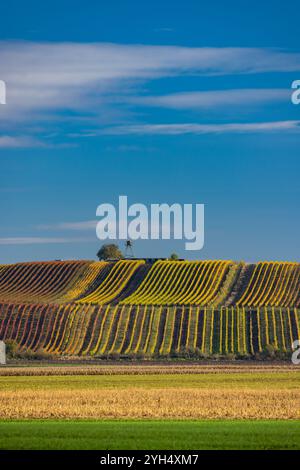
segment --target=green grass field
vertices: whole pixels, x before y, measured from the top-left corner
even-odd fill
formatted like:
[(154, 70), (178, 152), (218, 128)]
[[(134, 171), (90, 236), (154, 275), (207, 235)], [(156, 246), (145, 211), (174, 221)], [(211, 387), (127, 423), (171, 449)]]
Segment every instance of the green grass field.
[(136, 449), (147, 450), (166, 449), (170, 450), (235, 449), (299, 449), (300, 435), (300, 429), (299, 422), (293, 421), (209, 421), (103, 421), (26, 421), (0, 422), (0, 449), (38, 449), (61, 450), (65, 449), (114, 450), (121, 449), (132, 450)]

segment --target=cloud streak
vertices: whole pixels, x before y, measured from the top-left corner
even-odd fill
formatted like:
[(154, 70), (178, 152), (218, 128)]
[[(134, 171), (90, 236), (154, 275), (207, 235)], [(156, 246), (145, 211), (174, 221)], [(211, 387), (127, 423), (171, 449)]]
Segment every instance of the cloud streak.
[[(104, 43), (52, 43), (0, 41), (0, 54), (1, 80), (5, 81), (7, 89), (7, 104), (0, 107), (0, 129), (3, 133), (0, 142), (0, 147), (7, 148), (39, 146), (39, 140), (45, 140), (45, 130), (51, 128), (55, 122), (69, 120), (67, 134), (77, 136), (79, 127), (82, 135), (90, 136), (96, 135), (93, 131), (109, 121), (117, 125), (125, 121), (130, 113), (129, 109), (122, 108), (119, 104), (130, 104), (176, 108), (201, 108), (242, 102), (246, 91), (238, 90), (181, 93), (157, 97), (152, 96), (144, 97), (139, 96), (139, 87), (144, 83), (161, 78), (180, 76), (211, 76), (300, 71), (300, 53), (272, 49), (256, 48), (227, 48), (205, 47), (155, 46), (133, 44), (127, 45)], [(252, 102), (264, 103), (273, 99), (283, 99), (284, 92), (279, 90), (246, 90), (248, 98)], [(36, 139), (15, 135), (21, 125), (26, 134), (40, 136)]]
[(300, 131), (300, 121), (296, 120), (292, 121), (278, 121), (254, 123), (237, 123), (215, 124), (198, 124), (194, 123), (174, 124), (153, 124), (117, 126), (108, 128), (102, 132), (111, 135), (125, 135), (129, 134), (140, 135), (169, 135), (192, 134), (231, 133), (248, 133), (273, 132)]
[(210, 109), (223, 108), (227, 106), (252, 106), (265, 104), (283, 102), (289, 102), (291, 92), (287, 89), (231, 89), (227, 90), (198, 91), (177, 93), (159, 96), (149, 96), (129, 98), (129, 102), (138, 105), (147, 106), (162, 107), (174, 109)]
[(0, 148), (24, 148), (43, 147), (46, 145), (45, 144), (37, 139), (31, 138), (33, 137), (21, 136), (12, 136), (2, 135), (4, 136), (0, 136)]
[(26, 113), (40, 113), (46, 110), (72, 109), (81, 111), (93, 108), (95, 95), (99, 97), (94, 107), (104, 103), (108, 94), (122, 91), (132, 82), (150, 80), (169, 76), (198, 74), (207, 75), (246, 74), (251, 73), (300, 71), (300, 54), (278, 51), (270, 49), (246, 48), (199, 48), (171, 46), (126, 45), (98, 43), (93, 44), (71, 43), (41, 43), (0, 41), (1, 78), (7, 83), (7, 105), (1, 108), (0, 118), (6, 119), (17, 114), (19, 119), (26, 118)]
[(25, 245), (48, 244), (59, 244), (78, 243), (90, 241), (93, 241), (93, 239), (85, 237), (72, 238), (64, 237), (6, 237), (2, 237), (0, 240), (0, 245)]
[(76, 231), (96, 229), (97, 220), (90, 220), (89, 221), (67, 222), (63, 222), (55, 224), (45, 225), (40, 225), (36, 228), (39, 230), (67, 230)]

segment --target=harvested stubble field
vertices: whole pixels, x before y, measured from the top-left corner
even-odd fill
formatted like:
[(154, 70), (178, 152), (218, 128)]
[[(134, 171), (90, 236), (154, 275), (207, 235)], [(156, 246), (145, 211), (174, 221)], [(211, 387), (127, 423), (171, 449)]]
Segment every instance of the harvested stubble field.
[(198, 419), (272, 419), (291, 420), (300, 418), (300, 374), (297, 369), (286, 366), (251, 367), (245, 366), (200, 366), (182, 366), (147, 366), (128, 368), (122, 365), (115, 368), (107, 366), (69, 366), (36, 368), (32, 367), (24, 368), (12, 367), (1, 370), (3, 374), (0, 378), (0, 419), (103, 419), (181, 419), (185, 420)]
[(151, 362), (147, 363), (143, 362), (136, 363), (130, 362), (126, 362), (118, 364), (115, 361), (112, 365), (107, 361), (101, 364), (82, 363), (58, 362), (54, 363), (44, 362), (22, 362), (18, 361), (0, 369), (0, 376), (48, 376), (83, 375), (153, 375), (171, 375), (178, 374), (182, 375), (195, 374), (208, 374), (206, 373), (219, 374), (246, 373), (250, 374), (256, 372), (268, 373), (277, 372), (295, 372), (295, 366), (283, 362), (279, 363), (265, 363), (250, 361), (248, 363), (235, 361), (231, 363), (227, 362), (222, 363), (212, 362), (201, 364), (195, 362), (191, 363), (185, 362), (163, 362), (159, 363)]
[(156, 419), (294, 419), (300, 419), (300, 392), (289, 390), (277, 390), (273, 392), (266, 390), (216, 389), (212, 390), (178, 387), (180, 388), (167, 388), (143, 389), (134, 387), (121, 390), (109, 389), (79, 390), (75, 393), (67, 390), (40, 390), (18, 391), (10, 393), (0, 392), (1, 410), (0, 419), (17, 419), (21, 418), (38, 419), (56, 418), (63, 419), (135, 419), (139, 418)]

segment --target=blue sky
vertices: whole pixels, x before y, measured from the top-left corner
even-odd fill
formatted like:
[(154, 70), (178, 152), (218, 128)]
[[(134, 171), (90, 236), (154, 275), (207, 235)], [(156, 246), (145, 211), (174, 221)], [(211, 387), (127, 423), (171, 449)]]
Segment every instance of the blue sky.
[(146, 2), (126, 1), (66, 1), (24, 2), (12, 0), (1, 6), (0, 59), (0, 78), (7, 84), (7, 105), (0, 105), (0, 262), (64, 258), (93, 258), (101, 242), (96, 238), (94, 226), (96, 206), (105, 202), (116, 203), (119, 195), (128, 195), (129, 203), (204, 203), (206, 208), (205, 248), (199, 252), (186, 252), (182, 241), (137, 241), (134, 248), (137, 256), (167, 256), (173, 251), (186, 258), (219, 258), (252, 261), (269, 259), (299, 261), (299, 183), (300, 107), (291, 103), (291, 82), (300, 78), (299, 23), (296, 8), (281, 1), (241, 1), (237, 2), (159, 1)]

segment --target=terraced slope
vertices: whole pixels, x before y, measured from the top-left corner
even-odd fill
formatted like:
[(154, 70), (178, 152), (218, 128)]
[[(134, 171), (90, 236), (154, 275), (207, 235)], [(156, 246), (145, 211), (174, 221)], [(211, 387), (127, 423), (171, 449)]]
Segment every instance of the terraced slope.
[(80, 304), (84, 303), (103, 304), (109, 303), (119, 295), (128, 283), (136, 270), (139, 267), (145, 263), (143, 260), (131, 261), (126, 260), (122, 260), (114, 264), (114, 265), (102, 283), (89, 294), (80, 298), (81, 299), (76, 302)]
[(64, 304), (69, 303), (102, 305), (106, 304), (143, 305), (190, 305), (218, 307), (238, 306), (255, 307), (271, 306), (278, 307), (300, 307), (300, 263), (262, 262), (250, 265), (228, 261), (158, 261), (152, 264), (141, 260), (122, 260), (118, 262), (64, 261), (25, 263), (5, 266), (0, 264), (0, 302), (27, 303), (47, 303)]
[(207, 305), (216, 301), (219, 294), (219, 290), (227, 275), (234, 263), (227, 261), (186, 261), (182, 262), (172, 261), (158, 261), (153, 266), (140, 286), (128, 297), (123, 300), (122, 303), (137, 305), (170, 305), (179, 304), (188, 305), (192, 304), (201, 305)]
[(30, 303), (37, 302), (48, 302), (57, 301), (67, 290), (72, 289), (86, 268), (89, 266), (90, 262), (84, 261), (56, 261), (52, 262), (42, 262), (22, 263), (9, 266), (0, 271), (0, 302), (5, 302), (14, 301), (12, 302), (22, 301)]
[(292, 342), (300, 337), (300, 310), (295, 308), (257, 308), (253, 309), (226, 307), (219, 309), (205, 307), (185, 306), (174, 307), (170, 306), (148, 306), (118, 305), (114, 306), (74, 305), (46, 305), (2, 304), (0, 308), (0, 338), (5, 341), (13, 340), (19, 344), (22, 349), (36, 351), (41, 349), (55, 355), (73, 356), (77, 355), (98, 357), (139, 355), (143, 357), (163, 357), (197, 353), (202, 355), (223, 354), (253, 354), (263, 351), (268, 344), (283, 352), (291, 351)]
[(147, 264), (144, 260), (122, 260), (117, 262), (66, 261), (0, 265), (0, 339), (16, 342), (23, 351), (42, 351), (57, 355), (73, 356), (84, 355), (100, 357), (137, 355), (148, 357), (158, 357), (195, 354), (209, 355), (214, 354), (255, 354), (264, 350), (268, 345), (282, 352), (290, 351), (292, 342), (300, 336), (299, 316), (300, 298), (300, 265), (296, 263), (262, 262), (251, 265), (229, 261), (159, 261)]
[(300, 267), (299, 263), (270, 262), (261, 262), (256, 264), (251, 276), (246, 285), (244, 290), (239, 292), (234, 300), (236, 305), (241, 306), (279, 306), (283, 307), (290, 306), (299, 306), (300, 296)]
[(73, 284), (68, 286), (68, 290), (60, 297), (62, 298), (55, 301), (61, 300), (63, 302), (72, 302), (83, 297), (89, 293), (90, 288), (100, 283), (102, 279), (102, 276), (107, 274), (107, 269), (110, 268), (109, 263), (103, 261), (99, 262), (94, 262), (87, 265), (85, 269), (81, 271), (77, 279)]

